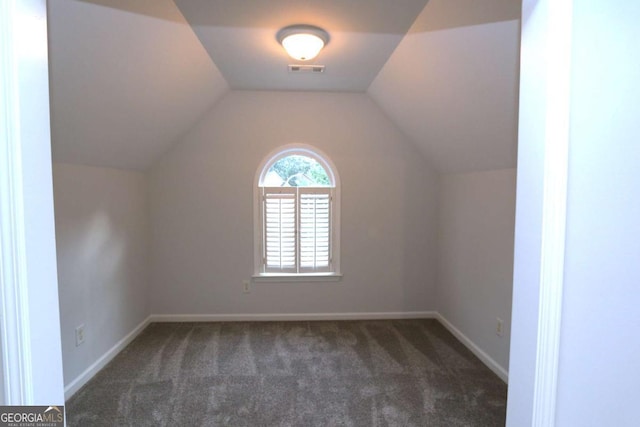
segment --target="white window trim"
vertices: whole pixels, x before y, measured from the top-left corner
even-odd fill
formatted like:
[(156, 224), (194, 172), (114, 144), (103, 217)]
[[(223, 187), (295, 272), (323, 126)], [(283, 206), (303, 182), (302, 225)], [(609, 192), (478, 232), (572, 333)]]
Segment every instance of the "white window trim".
[(336, 273), (308, 273), (296, 274), (274, 273), (264, 273), (252, 276), (252, 282), (273, 282), (277, 283), (294, 282), (337, 282), (342, 280), (342, 274)]
[[(254, 263), (254, 273), (252, 277), (253, 281), (258, 282), (314, 282), (319, 281), (328, 282), (341, 280), (340, 253), (340, 205), (341, 197), (340, 192), (341, 186), (337, 169), (329, 157), (323, 152), (315, 147), (305, 144), (289, 144), (275, 149), (265, 156), (257, 169), (253, 183)], [(334, 188), (333, 194), (332, 231), (332, 259), (333, 271), (328, 273), (262, 273), (262, 236), (260, 211), (261, 195), (260, 186), (270, 166), (282, 158), (292, 155), (301, 155), (311, 157), (320, 163), (325, 169)]]

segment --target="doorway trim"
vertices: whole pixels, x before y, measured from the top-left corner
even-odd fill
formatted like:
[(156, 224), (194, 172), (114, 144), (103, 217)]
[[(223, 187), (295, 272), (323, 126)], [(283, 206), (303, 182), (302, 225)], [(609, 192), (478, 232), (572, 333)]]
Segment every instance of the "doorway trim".
[(33, 403), (33, 387), (28, 284), (27, 269), (26, 236), (23, 185), (20, 120), (20, 104), (17, 74), (18, 63), (14, 27), (14, 18), (16, 14), (14, 1), (1, 1), (0, 6), (0, 104), (0, 173), (0, 305), (2, 312), (0, 316), (3, 390), (4, 404), (13, 405), (27, 405)]
[(507, 415), (507, 426), (551, 427), (555, 425), (560, 354), (564, 277), (569, 150), (573, 0), (524, 0), (522, 5), (520, 96), (518, 150), (519, 154), (516, 217), (516, 232), (514, 268), (514, 308), (510, 357), (510, 378), (512, 382), (509, 392)]

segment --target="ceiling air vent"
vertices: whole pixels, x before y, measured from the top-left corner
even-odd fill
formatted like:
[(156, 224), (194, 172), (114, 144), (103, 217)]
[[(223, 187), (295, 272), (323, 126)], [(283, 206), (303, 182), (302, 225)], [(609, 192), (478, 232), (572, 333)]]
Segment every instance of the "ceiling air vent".
[(326, 66), (322, 65), (290, 65), (289, 64), (288, 69), (290, 73), (323, 73)]

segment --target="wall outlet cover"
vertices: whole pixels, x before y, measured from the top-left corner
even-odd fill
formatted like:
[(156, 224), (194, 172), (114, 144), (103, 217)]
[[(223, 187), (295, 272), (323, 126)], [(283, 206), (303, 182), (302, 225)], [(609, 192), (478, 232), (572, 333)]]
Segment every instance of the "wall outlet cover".
[(82, 324), (75, 328), (75, 334), (76, 346), (79, 346), (84, 343), (85, 339), (85, 329), (84, 331), (85, 326), (86, 325)]
[(504, 335), (504, 324), (502, 319), (500, 318), (496, 318), (496, 334), (501, 337)]

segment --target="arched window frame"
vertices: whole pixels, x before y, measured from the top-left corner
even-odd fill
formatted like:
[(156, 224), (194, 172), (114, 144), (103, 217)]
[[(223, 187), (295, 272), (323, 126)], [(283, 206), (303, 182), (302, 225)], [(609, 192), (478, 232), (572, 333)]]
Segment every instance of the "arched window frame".
[[(254, 180), (254, 271), (253, 281), (335, 281), (341, 279), (340, 260), (340, 179), (336, 167), (327, 155), (315, 147), (305, 144), (289, 144), (278, 148), (269, 153), (261, 162), (256, 172)], [(331, 253), (331, 266), (330, 271), (322, 272), (296, 272), (292, 273), (276, 272), (267, 272), (265, 268), (264, 252), (263, 219), (262, 213), (264, 180), (269, 170), (278, 160), (293, 155), (302, 155), (316, 160), (326, 171), (332, 186), (319, 188), (329, 188), (331, 192), (331, 225), (330, 229)]]

